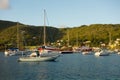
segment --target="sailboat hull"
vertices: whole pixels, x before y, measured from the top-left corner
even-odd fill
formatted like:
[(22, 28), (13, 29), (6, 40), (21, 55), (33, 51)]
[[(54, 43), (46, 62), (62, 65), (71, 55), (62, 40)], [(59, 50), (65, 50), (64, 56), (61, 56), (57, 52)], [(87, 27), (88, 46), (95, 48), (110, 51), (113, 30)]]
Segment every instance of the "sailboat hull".
[(22, 57), (18, 59), (18, 61), (27, 62), (34, 62), (38, 61), (36, 62), (43, 61), (54, 61), (59, 55), (55, 56), (49, 57), (39, 57), (41, 56), (35, 57)]
[(99, 51), (101, 52), (97, 52), (96, 51), (95, 56), (109, 56), (109, 52), (104, 50)]

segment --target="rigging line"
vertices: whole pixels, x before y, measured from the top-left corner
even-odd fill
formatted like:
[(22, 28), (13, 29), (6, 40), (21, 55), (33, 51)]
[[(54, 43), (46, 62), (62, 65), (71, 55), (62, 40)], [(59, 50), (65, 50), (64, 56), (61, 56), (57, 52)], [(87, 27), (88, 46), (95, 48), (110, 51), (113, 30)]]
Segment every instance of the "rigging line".
[(48, 21), (46, 21), (49, 26), (49, 20), (48, 19), (46, 10), (45, 9), (45, 13), (46, 19)]

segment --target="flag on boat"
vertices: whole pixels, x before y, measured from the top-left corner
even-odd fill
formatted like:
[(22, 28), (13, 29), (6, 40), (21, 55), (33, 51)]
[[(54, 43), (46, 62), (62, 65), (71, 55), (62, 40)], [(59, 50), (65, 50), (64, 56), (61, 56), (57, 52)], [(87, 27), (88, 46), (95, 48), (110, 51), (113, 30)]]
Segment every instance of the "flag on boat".
[(9, 7), (9, 0), (0, 0), (0, 9), (8, 9)]

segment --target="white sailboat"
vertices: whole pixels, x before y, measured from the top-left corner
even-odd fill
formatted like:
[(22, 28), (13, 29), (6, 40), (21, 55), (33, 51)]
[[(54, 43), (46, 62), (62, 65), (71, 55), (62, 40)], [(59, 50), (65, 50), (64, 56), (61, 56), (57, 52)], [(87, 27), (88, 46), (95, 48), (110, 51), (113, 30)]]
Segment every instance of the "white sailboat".
[(42, 47), (41, 45), (38, 49), (40, 54), (43, 55), (47, 55), (45, 56), (49, 55), (47, 56), (54, 54), (58, 55), (59, 53), (59, 49), (55, 47), (51, 46), (47, 46), (46, 43), (46, 10), (44, 10), (44, 34), (43, 32), (44, 36), (43, 34), (44, 38), (43, 39), (44, 43)]
[(42, 47), (39, 49), (37, 50), (39, 51), (32, 52), (29, 56), (25, 57), (21, 57), (17, 60), (20, 61), (21, 61), (25, 62), (23, 61), (28, 62), (41, 61), (52, 61), (56, 59), (56, 58), (60, 56), (61, 55), (57, 53), (59, 52), (53, 52), (53, 50), (51, 50), (47, 51), (49, 52), (45, 51), (49, 48), (50, 50), (51, 48), (47, 47), (46, 49), (46, 34), (45, 30), (46, 32), (45, 25), (45, 9), (44, 12), (44, 47)]
[(95, 51), (95, 56), (109, 56), (110, 53), (106, 50), (100, 50), (96, 52)]
[(58, 55), (46, 56), (42, 56), (38, 53), (40, 52), (35, 51), (37, 52), (33, 52), (30, 56), (22, 57), (19, 58), (18, 61), (25, 62), (33, 62), (46, 61), (54, 61), (56, 59), (58, 59), (56, 58), (60, 56)]
[[(17, 46), (18, 48), (12, 48), (6, 49), (6, 44), (5, 47), (5, 53), (4, 51), (5, 56), (12, 56), (20, 53), (19, 50), (19, 49), (18, 44), (19, 46), (18, 40), (17, 42)], [(18, 35), (18, 21), (17, 23), (17, 41), (18, 39), (19, 36)]]
[(19, 48), (20, 45), (19, 40), (19, 36), (20, 38), (19, 33), (19, 23), (17, 21), (17, 32), (16, 30), (17, 34), (16, 33), (17, 41), (17, 47), (13, 48), (6, 49), (6, 44), (5, 47), (5, 53), (4, 51), (5, 56), (11, 56), (22, 55), (26, 53), (28, 53), (28, 51), (20, 51)]
[(119, 56), (120, 54), (120, 50), (117, 50), (116, 52)]
[(63, 54), (73, 54), (74, 53), (72, 49), (69, 49), (70, 46), (71, 48), (70, 43), (70, 39), (69, 30), (67, 30), (67, 39), (68, 37), (67, 42), (67, 48), (66, 46), (67, 49), (61, 51), (60, 53)]
[(41, 61), (54, 61), (57, 57), (58, 56), (46, 57), (42, 57), (38, 56), (40, 57), (25, 57), (19, 58), (18, 62), (19, 61), (26, 62), (35, 62), (38, 61), (36, 62)]
[(6, 50), (5, 50), (4, 54), (6, 55), (4, 56), (12, 56), (18, 54), (19, 50), (18, 48), (11, 48)]

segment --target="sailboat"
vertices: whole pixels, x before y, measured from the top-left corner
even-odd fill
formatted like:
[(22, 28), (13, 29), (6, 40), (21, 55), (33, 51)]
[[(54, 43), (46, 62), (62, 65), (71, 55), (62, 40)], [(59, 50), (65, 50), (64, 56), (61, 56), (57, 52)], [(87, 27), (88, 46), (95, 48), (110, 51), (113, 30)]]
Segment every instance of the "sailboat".
[(44, 46), (43, 46), (37, 49), (39, 50), (32, 52), (29, 56), (21, 57), (17, 60), (20, 61), (21, 61), (25, 62), (23, 61), (27, 62), (40, 61), (52, 61), (56, 59), (56, 58), (60, 56), (61, 55), (57, 52), (53, 52), (53, 48), (49, 47), (46, 46), (46, 34), (45, 30), (46, 32), (45, 23), (45, 13), (46, 13), (44, 9)]
[(95, 51), (95, 56), (109, 56), (110, 53), (106, 50), (102, 49), (100, 50), (96, 52)]
[[(22, 57), (19, 58), (18, 61), (23, 62), (38, 62), (41, 61), (39, 62), (44, 61), (55, 61), (53, 60), (58, 59), (56, 58), (60, 56), (59, 55), (45, 56), (41, 56), (38, 51), (34, 51), (36, 52), (33, 52), (30, 56)], [(35, 54), (33, 57), (32, 54)], [(36, 55), (36, 56), (35, 57), (35, 55)]]
[(19, 50), (18, 44), (19, 46), (18, 40), (19, 42), (18, 37), (19, 37), (18, 34), (18, 21), (17, 23), (17, 37), (16, 35), (17, 39), (17, 48), (12, 48), (6, 49), (6, 44), (5, 47), (5, 53), (4, 51), (5, 56), (11, 56), (21, 54), (21, 52)]
[(41, 55), (41, 56), (44, 55), (45, 56), (46, 55), (47, 56), (55, 54), (53, 55), (55, 55), (59, 53), (59, 49), (55, 47), (51, 46), (47, 46), (46, 43), (46, 10), (44, 10), (44, 30), (43, 35), (44, 33), (43, 37), (44, 36), (43, 40), (44, 42), (43, 46), (41, 46), (38, 48), (39, 52)]
[[(20, 44), (19, 38), (20, 40), (19, 31), (19, 22), (17, 22), (17, 28), (16, 32), (17, 34), (16, 35), (17, 41), (16, 44), (17, 42), (17, 47), (13, 47), (8, 49), (6, 49), (6, 44), (5, 47), (5, 53), (4, 51), (5, 56), (11, 56), (24, 55), (24, 54), (30, 52), (28, 51), (21, 51), (19, 50)], [(22, 36), (23, 36), (23, 35), (22, 34)]]
[(6, 55), (4, 56), (13, 56), (19, 54), (18, 51), (19, 53), (19, 49), (17, 48), (10, 48), (6, 50), (5, 50), (4, 54)]
[(70, 41), (69, 30), (67, 30), (67, 39), (68, 37), (67, 42), (67, 48), (66, 46), (67, 49), (66, 50), (62, 50), (61, 53), (62, 54), (72, 54), (73, 52), (71, 47), (70, 46), (70, 42), (69, 44)]

